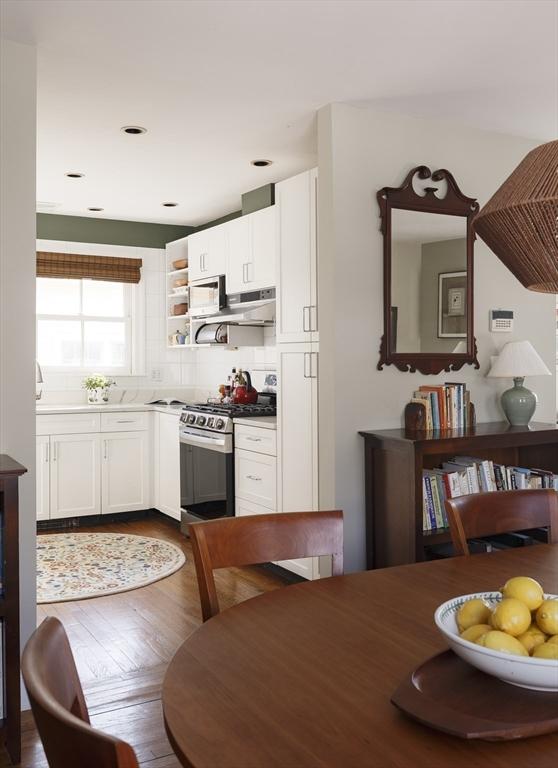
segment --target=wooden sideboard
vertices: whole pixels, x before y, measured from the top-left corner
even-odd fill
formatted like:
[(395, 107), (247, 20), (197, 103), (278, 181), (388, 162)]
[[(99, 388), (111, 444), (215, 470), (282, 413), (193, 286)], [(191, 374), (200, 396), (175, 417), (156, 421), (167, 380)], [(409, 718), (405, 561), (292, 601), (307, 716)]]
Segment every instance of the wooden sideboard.
[(425, 559), (425, 547), (452, 541), (448, 529), (423, 532), (422, 470), (437, 467), (455, 455), (467, 455), (495, 461), (502, 464), (544, 469), (558, 473), (558, 427), (554, 424), (533, 423), (527, 427), (511, 427), (507, 422), (482, 423), (466, 430), (442, 430), (408, 433), (401, 429), (362, 431), (365, 450), (366, 534), (368, 569), (411, 563)]
[(28, 470), (7, 455), (0, 454), (0, 526), (1, 530), (0, 547), (0, 618), (2, 634), (2, 688), (0, 692), (2, 699), (2, 717), (0, 721), (0, 735), (13, 764), (20, 763), (21, 749), (20, 651), (19, 594), (19, 539), (18, 478)]

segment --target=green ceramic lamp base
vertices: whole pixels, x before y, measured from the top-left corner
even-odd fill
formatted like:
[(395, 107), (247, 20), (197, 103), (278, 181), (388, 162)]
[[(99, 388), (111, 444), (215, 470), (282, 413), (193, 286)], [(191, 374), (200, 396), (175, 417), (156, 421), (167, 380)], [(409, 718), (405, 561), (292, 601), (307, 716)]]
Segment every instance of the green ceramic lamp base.
[(535, 393), (523, 386), (524, 377), (516, 377), (514, 380), (514, 386), (503, 393), (501, 397), (501, 402), (506, 418), (512, 426), (524, 426), (528, 425), (534, 414), (537, 404), (537, 396)]

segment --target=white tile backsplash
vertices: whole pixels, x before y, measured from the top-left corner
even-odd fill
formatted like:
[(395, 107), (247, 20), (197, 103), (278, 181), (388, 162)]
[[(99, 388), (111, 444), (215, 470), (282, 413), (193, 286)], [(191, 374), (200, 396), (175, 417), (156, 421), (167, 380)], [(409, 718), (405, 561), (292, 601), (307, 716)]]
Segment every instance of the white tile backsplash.
[[(167, 349), (167, 324), (164, 316), (166, 303), (165, 251), (161, 249), (143, 248), (49, 241), (38, 241), (38, 249), (48, 251), (71, 252), (139, 258), (143, 260), (141, 285), (145, 291), (145, 325), (146, 329), (145, 374), (140, 376), (117, 376), (117, 386), (111, 389), (110, 402), (129, 401), (146, 402), (140, 398), (152, 399), (152, 393), (166, 391), (166, 396), (174, 396), (183, 399), (203, 399), (210, 395), (215, 395), (220, 384), (225, 382), (232, 368), (273, 367), (276, 361), (275, 346), (275, 327), (264, 328), (264, 347), (230, 350), (217, 347), (193, 349)], [(81, 387), (83, 376), (45, 373), (44, 378), (42, 403), (78, 403), (86, 401), (86, 391)], [(153, 381), (153, 373), (161, 378)]]

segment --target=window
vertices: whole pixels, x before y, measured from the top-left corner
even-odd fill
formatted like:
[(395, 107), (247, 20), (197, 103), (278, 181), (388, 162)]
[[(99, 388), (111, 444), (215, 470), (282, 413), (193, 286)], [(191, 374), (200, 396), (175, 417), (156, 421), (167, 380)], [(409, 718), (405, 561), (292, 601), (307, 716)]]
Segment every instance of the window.
[(37, 357), (42, 367), (48, 370), (71, 372), (92, 372), (132, 374), (132, 310), (134, 286), (125, 283), (79, 279), (67, 279), (38, 277), (37, 285)]

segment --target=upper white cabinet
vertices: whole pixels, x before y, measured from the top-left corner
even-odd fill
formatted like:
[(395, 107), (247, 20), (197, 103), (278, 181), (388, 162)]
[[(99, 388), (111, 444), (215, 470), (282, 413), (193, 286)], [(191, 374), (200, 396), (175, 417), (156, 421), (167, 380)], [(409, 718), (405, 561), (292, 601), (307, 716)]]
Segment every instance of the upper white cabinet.
[(276, 279), (275, 257), (276, 249), (276, 210), (274, 205), (227, 222), (228, 253), (226, 277), (226, 289), (229, 294), (274, 287)]
[(189, 277), (190, 281), (213, 277), (218, 275), (225, 274), (227, 261), (226, 250), (226, 230), (227, 224), (222, 224), (188, 236), (188, 255)]
[(275, 196), (278, 220), (277, 233), (278, 250), (277, 255), (277, 305), (276, 334), (278, 343), (318, 341), (317, 264), (317, 232), (316, 225), (317, 213), (317, 169), (312, 169), (275, 185)]
[(149, 435), (147, 431), (116, 432), (106, 433), (101, 435), (102, 465), (101, 483), (102, 493), (102, 514), (146, 509), (150, 507)]
[(62, 518), (101, 514), (100, 459), (100, 436), (96, 434), (64, 434), (50, 437), (50, 518)]

